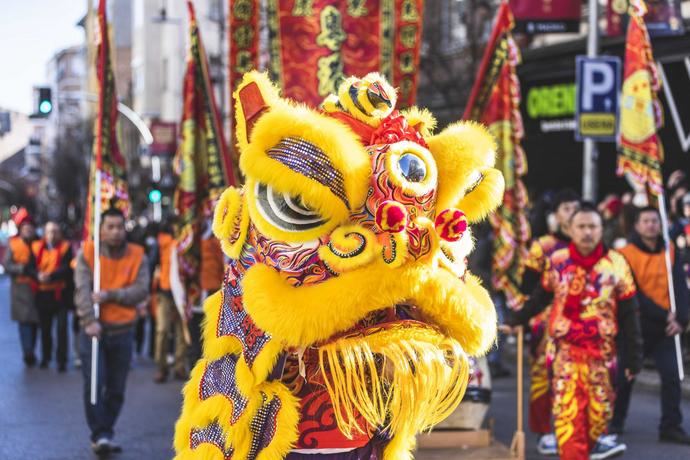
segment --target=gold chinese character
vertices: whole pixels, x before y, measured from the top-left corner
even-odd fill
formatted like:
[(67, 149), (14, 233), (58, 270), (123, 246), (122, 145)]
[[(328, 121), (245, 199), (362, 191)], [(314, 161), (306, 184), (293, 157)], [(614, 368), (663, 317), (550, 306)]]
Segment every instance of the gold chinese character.
[(254, 35), (254, 33), (250, 25), (241, 25), (233, 32), (233, 36), (234, 44), (239, 48), (248, 48), (250, 45)]
[(327, 47), (330, 51), (336, 51), (340, 49), (342, 42), (346, 40), (346, 35), (342, 27), (342, 19), (341, 14), (335, 7), (328, 5), (321, 11), (320, 20), (321, 31), (316, 40), (318, 45)]
[(251, 18), (252, 14), (252, 4), (250, 0), (237, 0), (234, 6), (233, 14), (235, 19), (241, 21), (247, 21)]
[(368, 15), (368, 10), (365, 5), (367, 0), (348, 0), (347, 14), (353, 17), (362, 17)]
[(313, 0), (295, 0), (295, 3), (293, 7), (292, 14), (294, 16), (303, 17), (312, 15)]
[(415, 21), (419, 20), (419, 12), (417, 6), (417, 0), (404, 0), (402, 6), (402, 21)]
[(319, 82), (318, 91), (320, 96), (325, 96), (329, 94), (336, 93), (339, 85), (345, 77), (343, 71), (343, 63), (339, 53), (334, 53), (330, 55), (322, 57), (318, 59), (318, 66), (317, 77)]

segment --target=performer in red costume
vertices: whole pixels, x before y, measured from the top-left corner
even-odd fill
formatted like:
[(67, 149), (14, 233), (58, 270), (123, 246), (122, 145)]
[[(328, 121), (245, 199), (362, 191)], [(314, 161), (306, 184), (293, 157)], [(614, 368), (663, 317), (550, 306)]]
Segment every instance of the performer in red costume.
[(602, 243), (602, 217), (591, 204), (584, 204), (571, 216), (569, 229), (572, 240), (568, 247), (554, 252), (549, 260), (549, 266), (543, 277), (541, 286), (511, 320), (513, 324), (524, 323), (544, 310), (546, 305), (553, 304), (548, 317), (548, 331), (553, 341), (553, 351), (547, 358), (553, 369), (552, 387), (554, 396), (553, 407), (554, 422), (559, 454), (562, 460), (586, 460), (590, 458), (605, 458), (626, 449), (624, 445), (597, 443), (599, 436), (604, 433), (611, 417), (614, 399), (612, 380), (616, 366), (616, 336), (625, 342), (625, 353), (621, 358), (626, 378), (631, 379), (640, 371), (642, 346), (635, 286), (629, 267), (621, 255), (604, 247)]
[[(542, 455), (557, 455), (557, 445), (551, 422), (552, 404), (552, 392), (550, 386), (549, 368), (546, 364), (546, 356), (549, 339), (547, 332), (546, 323), (550, 310), (549, 304), (543, 312), (532, 318), (530, 322), (531, 341), (530, 346), (530, 383), (529, 420), (530, 430), (539, 435), (537, 450)], [(559, 192), (555, 197), (553, 205), (554, 214), (558, 224), (558, 230), (553, 234), (544, 235), (533, 241), (529, 251), (529, 256), (525, 263), (525, 270), (521, 287), (522, 294), (528, 298), (536, 289), (543, 274), (547, 270), (549, 257), (556, 251), (567, 247), (570, 241), (567, 228), (570, 218), (579, 205), (579, 196), (572, 189), (566, 189)]]

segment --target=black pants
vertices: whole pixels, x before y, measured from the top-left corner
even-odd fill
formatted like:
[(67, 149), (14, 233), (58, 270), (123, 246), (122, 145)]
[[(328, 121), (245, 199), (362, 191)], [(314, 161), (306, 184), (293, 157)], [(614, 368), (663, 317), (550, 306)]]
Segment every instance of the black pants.
[(96, 405), (92, 405), (90, 401), (91, 387), (91, 373), (92, 339), (83, 333), (79, 336), (82, 365), (82, 373), (84, 378), (83, 395), (87, 422), (91, 432), (91, 440), (96, 441), (102, 437), (112, 438), (114, 434), (114, 426), (122, 408), (124, 402), (126, 383), (129, 371), (133, 348), (133, 331), (130, 330), (116, 334), (103, 333), (98, 344), (97, 397)]
[(189, 369), (193, 369), (197, 361), (201, 358), (202, 352), (202, 322), (204, 318), (204, 313), (200, 313), (194, 312), (188, 323), (189, 333), (190, 333), (191, 343), (188, 348)]
[[(681, 387), (678, 372), (674, 340), (673, 337), (666, 337), (654, 344), (645, 343), (645, 356), (649, 356), (654, 359), (656, 367), (661, 379), (661, 419), (658, 429), (662, 431), (679, 427), (682, 423), (682, 415), (680, 410), (681, 394)], [(624, 426), (629, 407), (633, 384), (625, 379), (623, 366), (619, 366), (617, 381), (616, 398), (613, 417), (610, 426), (610, 431), (621, 432)]]
[(54, 320), (57, 319), (57, 361), (58, 365), (64, 365), (67, 363), (68, 347), (68, 310), (64, 304), (55, 298), (54, 292), (50, 291), (39, 291), (36, 295), (36, 303), (40, 321), (42, 352), (41, 361), (48, 364), (52, 359), (53, 339), (52, 333)]

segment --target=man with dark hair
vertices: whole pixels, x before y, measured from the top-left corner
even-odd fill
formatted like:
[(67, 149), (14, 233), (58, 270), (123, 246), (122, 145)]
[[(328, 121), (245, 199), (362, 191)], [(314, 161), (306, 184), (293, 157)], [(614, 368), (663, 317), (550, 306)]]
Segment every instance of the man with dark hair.
[[(99, 454), (121, 451), (120, 447), (112, 441), (114, 433), (113, 428), (124, 401), (125, 387), (133, 349), (133, 330), (137, 317), (136, 306), (147, 297), (149, 289), (149, 276), (147, 260), (142, 247), (125, 241), (125, 218), (121, 211), (112, 208), (103, 212), (100, 227), (100, 291), (93, 292), (93, 274), (95, 257), (93, 241), (85, 241), (78, 255), (75, 273), (75, 304), (82, 324), (83, 332), (80, 337), (80, 351), (83, 363), (84, 389), (83, 393), (87, 420), (91, 433), (92, 450)], [(97, 403), (93, 406), (90, 401), (92, 337), (99, 337), (97, 388)], [(95, 317), (94, 304), (100, 305), (99, 318)]]
[[(682, 332), (688, 323), (689, 294), (684, 275), (681, 261), (676, 256), (673, 245), (671, 249), (672, 271), (676, 308), (676, 313), (670, 312), (670, 299), (668, 287), (668, 274), (665, 259), (665, 245), (662, 235), (661, 217), (657, 208), (649, 206), (638, 210), (635, 220), (634, 230), (630, 243), (620, 251), (631, 267), (637, 286), (645, 356), (653, 357), (661, 379), (661, 420), (659, 426), (659, 441), (670, 442), (690, 445), (690, 436), (682, 429), (682, 416), (680, 408), (681, 396), (681, 387), (677, 365), (674, 336)], [(622, 433), (629, 405), (633, 383), (622, 380), (617, 389), (617, 397), (614, 414), (610, 427), (612, 433)]]
[[(546, 320), (549, 314), (549, 306), (545, 306), (545, 310), (530, 320), (531, 343), (530, 350), (530, 396), (528, 418), (530, 430), (539, 435), (537, 450), (542, 455), (557, 455), (557, 443), (553, 433), (551, 421), (552, 405), (552, 394), (546, 357), (546, 352), (549, 341), (546, 325)], [(554, 196), (553, 210), (558, 226), (556, 233), (544, 235), (533, 242), (530, 248), (528, 257), (525, 263), (525, 270), (521, 287), (522, 294), (527, 298), (533, 293), (548, 265), (548, 259), (556, 251), (567, 247), (570, 242), (570, 238), (568, 234), (568, 225), (570, 217), (579, 205), (579, 195), (570, 189), (564, 189)]]
[(63, 239), (61, 230), (57, 222), (49, 221), (45, 224), (43, 238), (32, 243), (32, 250), (35, 260), (38, 280), (36, 296), (36, 304), (40, 320), (42, 351), (41, 368), (47, 368), (52, 356), (53, 337), (52, 333), (54, 318), (57, 323), (57, 356), (58, 372), (65, 372), (66, 368), (68, 348), (68, 303), (67, 294), (68, 280), (72, 275), (70, 264), (72, 257), (71, 245)]
[(609, 372), (616, 362), (616, 335), (625, 343), (621, 363), (629, 380), (639, 372), (641, 364), (641, 341), (637, 312), (636, 289), (628, 265), (619, 253), (605, 248), (601, 241), (603, 228), (601, 215), (591, 204), (583, 203), (571, 216), (568, 228), (572, 240), (568, 247), (554, 252), (550, 258), (540, 286), (511, 320), (513, 324), (524, 323), (551, 305), (547, 325), (553, 349), (550, 354), (552, 361), (553, 416), (560, 460), (601, 460), (624, 451), (625, 446), (601, 435), (605, 432), (612, 413), (614, 394)]

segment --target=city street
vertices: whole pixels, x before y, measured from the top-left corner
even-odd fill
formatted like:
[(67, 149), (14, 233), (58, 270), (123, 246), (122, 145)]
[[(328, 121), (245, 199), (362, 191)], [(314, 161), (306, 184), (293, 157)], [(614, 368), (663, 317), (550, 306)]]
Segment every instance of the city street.
[[(8, 280), (3, 276), (0, 280), (0, 295), (2, 310), (0, 317), (0, 361), (4, 364), (0, 379), (0, 459), (74, 460), (95, 458), (90, 451), (81, 398), (82, 375), (71, 367), (66, 374), (58, 374), (54, 367), (48, 370), (33, 369), (25, 370), (20, 354), (15, 324), (10, 322), (7, 305), (8, 291)], [(154, 370), (152, 362), (146, 358), (143, 362), (136, 361), (129, 378), (126, 401), (118, 424), (116, 439), (124, 446), (124, 453), (113, 457), (122, 460), (162, 460), (171, 458), (173, 454), (171, 447), (174, 422), (179, 412), (181, 383), (157, 385), (152, 382)], [(645, 460), (660, 456), (667, 460), (678, 460), (690, 458), (690, 447), (672, 446), (656, 443), (656, 426), (659, 415), (658, 395), (648, 390), (638, 388), (634, 396), (625, 438), (629, 448), (624, 458)], [(490, 415), (495, 421), (496, 438), (503, 443), (509, 444), (515, 425), (515, 381), (509, 378), (496, 381)], [(417, 460), (434, 460), (464, 458), (457, 451), (443, 450), (428, 450), (417, 453)], [(534, 436), (527, 434), (527, 459), (542, 459), (536, 452)], [(690, 412), (690, 402), (686, 399), (682, 408), (687, 417)]]

